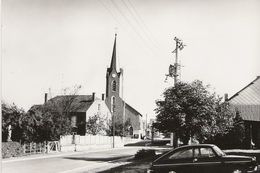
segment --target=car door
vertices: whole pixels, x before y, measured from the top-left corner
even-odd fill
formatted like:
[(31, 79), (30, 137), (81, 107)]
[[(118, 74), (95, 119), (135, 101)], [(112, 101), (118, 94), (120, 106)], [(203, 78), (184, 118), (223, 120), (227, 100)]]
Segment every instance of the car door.
[(193, 172), (193, 150), (194, 149), (190, 148), (179, 150), (175, 152), (170, 154), (166, 157), (159, 162), (161, 163), (158, 164), (160, 172), (160, 173), (165, 172), (170, 173), (168, 172), (184, 173), (188, 173)]
[(194, 149), (194, 170), (195, 172), (204, 173), (217, 173), (221, 172), (221, 158), (217, 155), (216, 154), (211, 147), (199, 147)]

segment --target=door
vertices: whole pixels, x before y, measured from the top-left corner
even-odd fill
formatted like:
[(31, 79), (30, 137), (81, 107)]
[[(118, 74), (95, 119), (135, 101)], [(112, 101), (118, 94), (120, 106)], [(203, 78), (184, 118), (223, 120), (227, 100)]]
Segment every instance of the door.
[(201, 147), (199, 148), (195, 148), (194, 151), (194, 171), (200, 173), (217, 173), (221, 172), (221, 168), (222, 168), (221, 164), (222, 164), (220, 157), (217, 155), (216, 154), (211, 147)]
[(159, 166), (156, 166), (160, 173), (170, 173), (168, 172), (177, 173), (189, 173), (193, 172), (193, 149), (191, 148), (187, 149), (185, 149), (179, 150), (169, 155), (165, 158), (164, 158), (158, 163), (156, 164)]

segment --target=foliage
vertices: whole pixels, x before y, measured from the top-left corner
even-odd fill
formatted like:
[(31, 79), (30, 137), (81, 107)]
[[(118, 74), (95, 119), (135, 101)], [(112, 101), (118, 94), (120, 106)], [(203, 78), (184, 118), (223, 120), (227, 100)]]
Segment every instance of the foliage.
[(225, 149), (231, 149), (242, 148), (244, 147), (245, 131), (245, 126), (243, 121), (239, 113), (237, 112), (236, 111), (236, 115), (233, 119), (233, 125), (231, 129), (226, 133), (222, 134), (218, 134), (206, 140), (208, 141), (205, 142), (218, 145), (220, 148)]
[(14, 141), (18, 141), (20, 140), (20, 136), (22, 132), (22, 129), (20, 128), (21, 118), (25, 113), (23, 109), (17, 107), (14, 103), (11, 105), (8, 104), (2, 101), (1, 103), (2, 111), (2, 141), (6, 142), (8, 137), (8, 126), (11, 125), (12, 134), (11, 139)]
[(32, 141), (37, 142), (50, 141), (59, 140), (60, 136), (63, 135), (70, 134), (72, 130), (70, 119), (70, 113), (75, 111), (78, 107), (75, 106), (74, 102), (77, 98), (77, 93), (81, 87), (76, 85), (68, 94), (65, 92), (68, 92), (68, 88), (64, 90), (64, 95), (51, 99), (46, 103), (40, 106), (33, 107), (28, 111), (27, 116), (32, 118), (25, 118), (31, 120), (23, 123), (27, 136), (25, 137), (25, 141), (30, 142)]
[(106, 129), (105, 123), (105, 119), (100, 116), (101, 115), (96, 114), (93, 116), (88, 118), (88, 121), (86, 123), (86, 133), (92, 134), (95, 135), (104, 133)]
[(150, 150), (152, 149), (146, 150), (147, 149), (142, 149), (138, 151), (137, 152), (134, 157), (136, 159), (140, 159), (151, 158), (156, 156), (155, 150)]
[(232, 125), (232, 115), (225, 106), (221, 106), (221, 98), (214, 93), (209, 93), (209, 86), (204, 86), (202, 82), (198, 80), (196, 80), (191, 83), (178, 82), (174, 87), (168, 88), (163, 94), (165, 99), (156, 101), (157, 106), (156, 110), (157, 116), (157, 122), (155, 125), (156, 128), (163, 132), (176, 132), (178, 136), (184, 144), (187, 144), (190, 138), (192, 137), (202, 142), (211, 136), (215, 136), (216, 134), (220, 134), (227, 133)]
[(23, 154), (23, 149), (20, 143), (16, 142), (2, 142), (2, 158), (7, 158), (11, 157), (22, 156)]
[[(120, 121), (116, 121), (114, 122), (115, 132), (115, 136), (127, 136), (125, 135), (129, 134), (131, 125), (130, 120), (131, 119), (127, 119), (124, 123), (125, 124), (118, 122)], [(107, 133), (107, 135), (112, 136), (113, 136), (113, 124), (111, 119), (108, 123), (107, 121), (108, 125), (108, 127), (110, 128), (106, 129)]]
[(59, 140), (60, 136), (63, 135), (69, 134), (72, 130), (70, 119), (70, 113), (74, 111), (78, 108), (73, 103), (77, 98), (76, 92), (77, 93), (81, 87), (80, 86), (76, 86), (69, 92), (68, 88), (64, 90), (64, 95), (55, 99), (51, 99), (46, 103), (42, 105), (36, 105), (32, 106), (28, 112), (26, 113), (15, 105), (9, 105), (3, 102), (2, 103), (2, 113), (3, 117), (2, 126), (2, 131), (3, 141), (6, 141), (8, 133), (8, 126), (12, 125), (12, 141), (29, 142), (39, 142), (48, 141)]

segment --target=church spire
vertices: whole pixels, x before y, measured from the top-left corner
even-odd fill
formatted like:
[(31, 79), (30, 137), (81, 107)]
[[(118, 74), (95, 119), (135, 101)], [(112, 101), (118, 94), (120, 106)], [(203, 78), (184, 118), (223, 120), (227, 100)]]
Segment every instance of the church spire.
[(113, 50), (111, 62), (110, 68), (111, 70), (114, 69), (116, 70), (116, 41), (117, 33), (115, 33), (115, 37)]

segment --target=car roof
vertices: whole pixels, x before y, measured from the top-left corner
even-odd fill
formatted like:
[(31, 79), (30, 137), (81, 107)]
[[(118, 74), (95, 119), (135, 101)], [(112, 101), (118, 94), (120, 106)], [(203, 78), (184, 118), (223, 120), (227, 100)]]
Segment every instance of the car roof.
[(211, 144), (193, 144), (191, 145), (185, 145), (174, 149), (187, 148), (201, 147), (213, 147), (217, 145)]
[(189, 148), (204, 147), (213, 147), (217, 145), (211, 144), (193, 144), (191, 145), (186, 145), (175, 148), (164, 154), (160, 157), (153, 161), (155, 162), (159, 160), (169, 154), (178, 150), (185, 149), (185, 148)]

